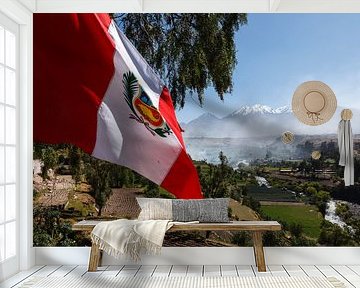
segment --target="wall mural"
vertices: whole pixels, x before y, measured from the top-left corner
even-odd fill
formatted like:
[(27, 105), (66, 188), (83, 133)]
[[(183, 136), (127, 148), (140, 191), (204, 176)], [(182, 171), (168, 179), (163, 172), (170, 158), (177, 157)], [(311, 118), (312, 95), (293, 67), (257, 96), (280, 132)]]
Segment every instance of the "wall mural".
[[(219, 76), (212, 73), (209, 63), (206, 72), (207, 79), (202, 90), (184, 83), (185, 95), (175, 95), (176, 111), (187, 151), (196, 167), (203, 193), (206, 198), (230, 197), (228, 213), (231, 220), (278, 220), (283, 226), (283, 231), (265, 233), (264, 246), (359, 246), (360, 242), (360, 109), (359, 95), (360, 59), (358, 32), (360, 15), (305, 15), (274, 15), (250, 14), (234, 19), (231, 38), (235, 46), (230, 49), (237, 59), (237, 66), (225, 68), (231, 79), (223, 94)], [(34, 246), (82, 246), (91, 244), (89, 234), (72, 231), (71, 225), (83, 219), (136, 219), (140, 211), (136, 197), (175, 198), (169, 192), (128, 168), (97, 159), (69, 144), (50, 145), (34, 142), (34, 159)], [(245, 232), (174, 232), (166, 234), (164, 246), (251, 246), (251, 237)], [(154, 32), (158, 19), (155, 15), (115, 14), (114, 18), (137, 48), (156, 70), (157, 64), (140, 37), (142, 28), (153, 41), (167, 41), (161, 33)], [(349, 126), (351, 122), (353, 137), (353, 169), (348, 168), (346, 160), (339, 151), (338, 138)], [(193, 21), (192, 14), (169, 14), (168, 24), (160, 23), (169, 28), (171, 21), (183, 21), (180, 29), (190, 29), (184, 24)], [(317, 84), (308, 91), (300, 83), (314, 80), (326, 83)], [(307, 102), (306, 98), (309, 93), (316, 93), (320, 95), (314, 103)], [(344, 182), (344, 169), (346, 175), (354, 174), (352, 182)], [(163, 52), (161, 65), (169, 65)], [(155, 42), (152, 49), (163, 49), (159, 43)], [(194, 80), (199, 67), (193, 67)], [(201, 36), (201, 25), (196, 30)], [(171, 131), (167, 124), (163, 130)], [(135, 37), (134, 30), (140, 33)]]

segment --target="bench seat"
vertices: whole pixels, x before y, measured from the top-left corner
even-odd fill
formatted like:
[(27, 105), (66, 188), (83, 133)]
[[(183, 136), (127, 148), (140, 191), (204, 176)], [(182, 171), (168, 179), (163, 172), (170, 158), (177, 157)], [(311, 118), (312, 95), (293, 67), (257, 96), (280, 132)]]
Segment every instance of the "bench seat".
[[(262, 233), (266, 231), (281, 231), (281, 225), (275, 221), (233, 221), (228, 223), (176, 223), (166, 232), (183, 231), (248, 231), (252, 232), (253, 245), (255, 260), (259, 272), (266, 272), (266, 267), (262, 239)], [(91, 249), (89, 261), (88, 271), (92, 272), (96, 271), (99, 264), (101, 254), (99, 248), (93, 242)], [(72, 229), (76, 231), (91, 231), (96, 225), (105, 220), (83, 220), (73, 225)]]

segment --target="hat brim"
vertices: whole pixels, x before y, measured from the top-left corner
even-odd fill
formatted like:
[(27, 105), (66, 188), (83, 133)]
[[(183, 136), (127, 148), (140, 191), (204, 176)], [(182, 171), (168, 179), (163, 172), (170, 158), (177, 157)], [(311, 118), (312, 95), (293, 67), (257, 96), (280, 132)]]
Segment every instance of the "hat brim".
[[(307, 125), (314, 126), (321, 125), (329, 121), (333, 116), (336, 110), (337, 106), (337, 101), (336, 97), (334, 93), (330, 87), (324, 83), (320, 81), (309, 81), (305, 82), (298, 86), (294, 93), (292, 101), (292, 110), (294, 114), (298, 119), (298, 120)], [(304, 98), (312, 92), (316, 92), (321, 94), (324, 98), (324, 107), (319, 111), (318, 115), (309, 112), (305, 106)]]

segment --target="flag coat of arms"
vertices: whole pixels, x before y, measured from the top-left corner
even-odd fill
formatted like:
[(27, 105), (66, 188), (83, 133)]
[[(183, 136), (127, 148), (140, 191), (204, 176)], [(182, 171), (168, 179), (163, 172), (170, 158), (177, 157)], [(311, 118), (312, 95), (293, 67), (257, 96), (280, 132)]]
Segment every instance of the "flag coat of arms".
[(158, 184), (179, 198), (202, 198), (201, 190), (196, 170), (186, 151), (180, 128), (177, 121), (169, 91), (147, 63), (107, 14), (34, 14), (34, 141), (46, 143), (71, 143), (81, 148), (86, 152), (97, 158), (128, 167)]

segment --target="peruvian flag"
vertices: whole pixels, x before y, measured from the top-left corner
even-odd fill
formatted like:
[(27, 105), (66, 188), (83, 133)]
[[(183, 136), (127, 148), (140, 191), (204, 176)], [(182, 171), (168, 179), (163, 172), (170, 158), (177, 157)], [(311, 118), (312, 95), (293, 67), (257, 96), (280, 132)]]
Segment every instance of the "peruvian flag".
[(34, 141), (46, 143), (71, 143), (81, 148), (94, 157), (131, 168), (159, 185), (179, 198), (203, 198), (196, 169), (187, 154), (170, 95), (163, 83), (126, 37), (117, 27), (107, 14), (34, 14)]

